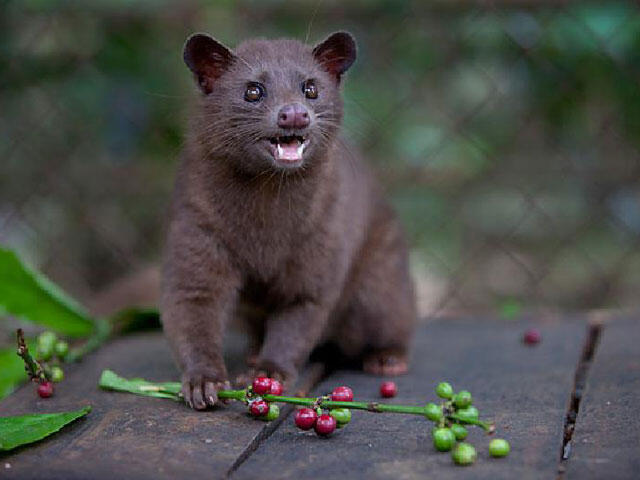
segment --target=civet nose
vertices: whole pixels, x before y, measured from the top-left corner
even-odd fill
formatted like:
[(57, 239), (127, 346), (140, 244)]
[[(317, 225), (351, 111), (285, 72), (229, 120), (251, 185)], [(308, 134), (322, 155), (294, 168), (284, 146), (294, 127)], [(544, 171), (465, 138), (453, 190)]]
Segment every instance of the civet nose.
[(304, 106), (298, 103), (291, 104), (287, 104), (280, 109), (278, 113), (278, 127), (286, 129), (299, 129), (307, 127), (310, 123), (308, 111)]

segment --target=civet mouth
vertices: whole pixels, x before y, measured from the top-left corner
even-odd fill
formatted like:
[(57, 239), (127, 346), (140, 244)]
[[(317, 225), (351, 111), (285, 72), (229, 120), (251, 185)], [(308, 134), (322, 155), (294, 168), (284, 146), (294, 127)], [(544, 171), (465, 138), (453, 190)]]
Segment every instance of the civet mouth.
[(272, 153), (276, 161), (283, 164), (297, 164), (301, 162), (304, 151), (308, 142), (303, 136), (295, 135), (289, 136), (281, 136), (269, 138)]

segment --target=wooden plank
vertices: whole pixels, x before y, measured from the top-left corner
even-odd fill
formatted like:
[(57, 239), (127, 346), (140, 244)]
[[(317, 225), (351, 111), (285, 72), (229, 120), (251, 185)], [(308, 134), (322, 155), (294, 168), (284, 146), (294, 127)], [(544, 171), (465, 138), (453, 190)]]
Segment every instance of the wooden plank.
[[(0, 456), (0, 477), (22, 479), (33, 478), (88, 479), (170, 479), (190, 477), (209, 478), (223, 476), (241, 454), (265, 428), (265, 423), (248, 418), (242, 405), (237, 403), (213, 412), (195, 412), (176, 402), (100, 390), (97, 385), (101, 370), (109, 368), (126, 377), (138, 376), (154, 381), (176, 380), (179, 376), (162, 335), (158, 332), (125, 337), (109, 344), (80, 364), (66, 367), (67, 378), (59, 386), (54, 397), (44, 400), (37, 397), (32, 385), (27, 385), (0, 403), (0, 415), (14, 415), (32, 412), (51, 412), (75, 409), (89, 403), (94, 408), (86, 418), (71, 425), (48, 439)], [(239, 342), (235, 340), (236, 349), (230, 353), (229, 365), (239, 365)]]
[(572, 447), (565, 478), (572, 479), (627, 479), (640, 477), (640, 415), (638, 414), (640, 406), (640, 321), (636, 318), (620, 318), (605, 324), (587, 379), (572, 440)]
[[(298, 432), (290, 418), (235, 472), (233, 478), (252, 479), (267, 471), (275, 478), (392, 478), (396, 479), (435, 478), (503, 479), (555, 478), (562, 445), (564, 417), (572, 389), (574, 373), (586, 335), (586, 324), (579, 319), (540, 323), (544, 341), (533, 348), (520, 343), (525, 324), (493, 320), (442, 321), (424, 326), (416, 335), (410, 374), (396, 379), (400, 394), (392, 402), (402, 404), (423, 404), (436, 399), (434, 387), (440, 380), (450, 381), (456, 389), (466, 388), (472, 392), (482, 417), (496, 420), (498, 436), (509, 440), (513, 450), (506, 459), (493, 459), (488, 456), (488, 437), (475, 428), (468, 437), (478, 450), (478, 460), (473, 467), (454, 466), (449, 454), (435, 452), (431, 440), (431, 422), (415, 416), (354, 412), (352, 423), (329, 439), (317, 438), (313, 432)], [(378, 399), (379, 378), (352, 371), (341, 371), (327, 378), (316, 390), (316, 394), (322, 394), (341, 384), (351, 385), (358, 399)]]

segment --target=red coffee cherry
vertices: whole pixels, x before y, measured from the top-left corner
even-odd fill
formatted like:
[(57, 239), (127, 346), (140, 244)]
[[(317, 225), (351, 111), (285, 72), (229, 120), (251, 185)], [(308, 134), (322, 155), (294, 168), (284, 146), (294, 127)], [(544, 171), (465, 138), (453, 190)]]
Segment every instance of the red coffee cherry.
[(263, 400), (258, 400), (251, 403), (249, 407), (249, 411), (252, 416), (258, 417), (267, 415), (269, 411), (269, 406), (267, 402)]
[(352, 389), (347, 386), (339, 386), (334, 389), (331, 395), (331, 401), (353, 401), (353, 393)]
[(294, 418), (295, 423), (297, 427), (303, 430), (310, 430), (316, 423), (318, 417), (316, 411), (310, 408), (302, 408), (297, 411)]
[(386, 381), (388, 382), (383, 382), (380, 387), (380, 393), (382, 397), (386, 398), (390, 398), (396, 396), (397, 392), (397, 387), (395, 383), (391, 381)]
[(258, 377), (253, 380), (252, 387), (254, 394), (261, 395), (265, 394), (270, 393), (271, 386), (272, 380), (267, 377)]
[(328, 414), (324, 414), (319, 416), (314, 426), (316, 433), (321, 436), (327, 436), (331, 434), (336, 428), (337, 424), (336, 419), (332, 416)]
[(528, 345), (534, 345), (540, 342), (542, 338), (541, 334), (539, 330), (535, 328), (530, 328), (525, 331), (523, 338), (523, 342)]
[(281, 395), (283, 391), (283, 387), (281, 383), (281, 382), (272, 379), (271, 382), (270, 391), (269, 393), (273, 395)]
[(43, 398), (48, 398), (52, 396), (54, 392), (54, 390), (53, 383), (49, 381), (45, 381), (45, 382), (40, 383), (37, 388), (37, 392), (40, 397)]

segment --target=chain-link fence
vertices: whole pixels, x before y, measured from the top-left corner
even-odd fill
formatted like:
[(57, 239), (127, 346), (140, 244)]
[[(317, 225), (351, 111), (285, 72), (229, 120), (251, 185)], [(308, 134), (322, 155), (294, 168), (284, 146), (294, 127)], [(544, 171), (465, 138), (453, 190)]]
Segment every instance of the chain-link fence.
[(526, 1), (462, 2), (320, 1), (316, 2), (246, 1), (205, 4), (173, 0), (153, 2), (72, 2), (32, 0), (3, 3), (0, 18), (0, 159), (0, 244), (11, 246), (79, 298), (87, 299), (118, 278), (158, 263), (164, 220), (188, 105), (196, 93), (180, 55), (184, 38), (192, 31), (208, 31), (230, 46), (249, 36), (291, 36), (314, 43), (336, 29), (352, 30), (359, 42), (359, 58), (345, 82), (346, 110), (344, 135), (364, 151), (379, 174), (403, 220), (413, 247), (413, 263), (423, 315), (456, 311), (497, 312), (509, 317), (525, 309), (569, 310), (637, 307), (640, 277), (640, 8), (634, 3), (595, 3)]

